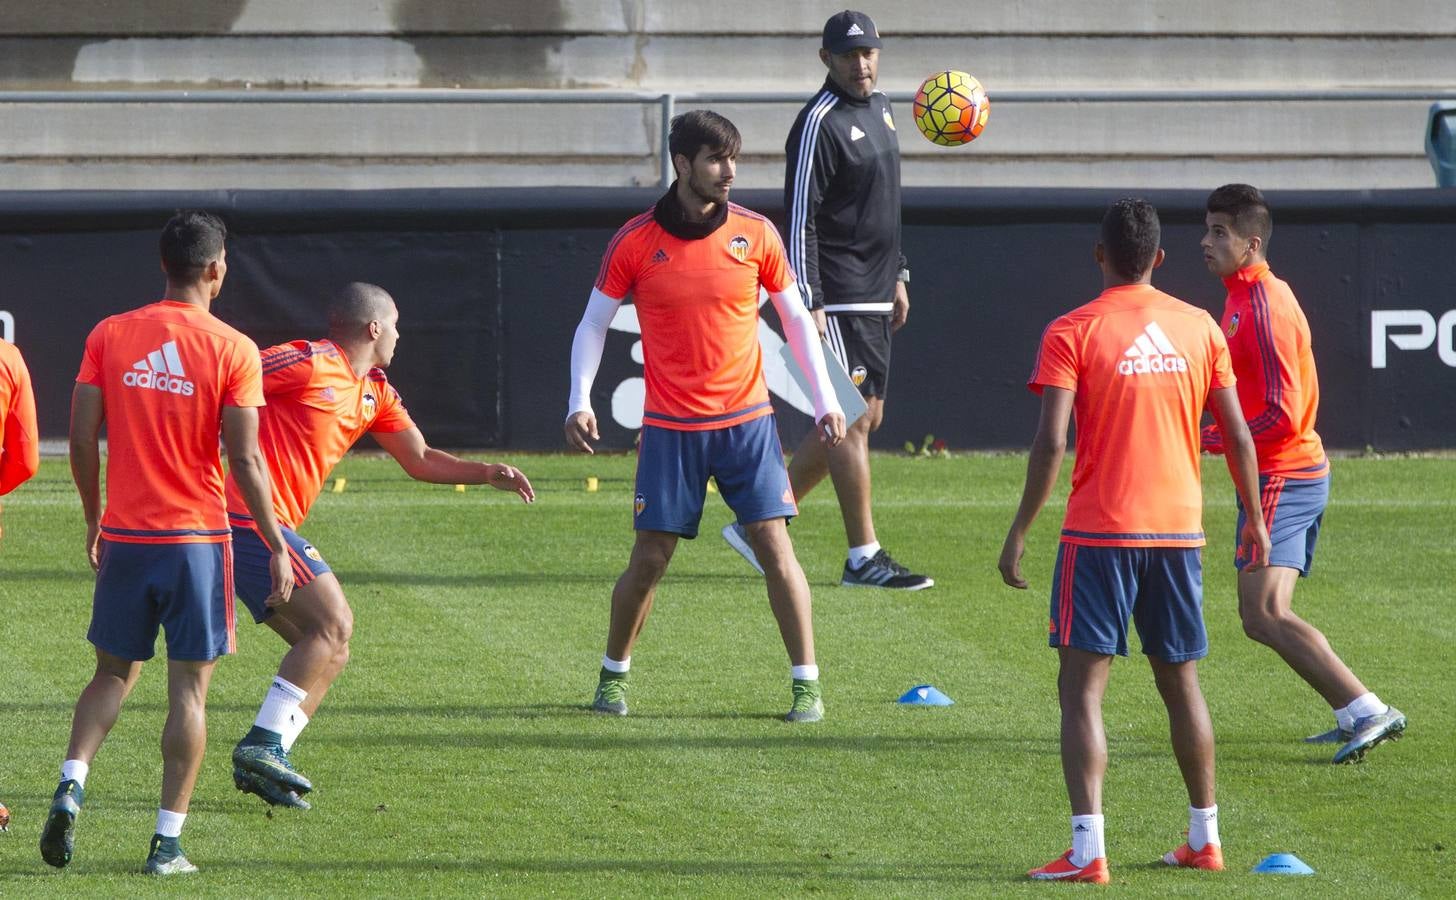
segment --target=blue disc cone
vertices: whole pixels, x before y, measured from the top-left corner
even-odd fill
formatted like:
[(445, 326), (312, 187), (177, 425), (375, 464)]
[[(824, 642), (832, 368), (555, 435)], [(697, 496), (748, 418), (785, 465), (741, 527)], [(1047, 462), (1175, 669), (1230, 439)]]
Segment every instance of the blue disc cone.
[(953, 700), (933, 686), (928, 684), (922, 684), (914, 687), (897, 699), (900, 704), (926, 706), (949, 706), (955, 704)]
[(1254, 873), (1293, 875), (1314, 875), (1314, 870), (1292, 853), (1274, 853), (1265, 858), (1252, 869)]

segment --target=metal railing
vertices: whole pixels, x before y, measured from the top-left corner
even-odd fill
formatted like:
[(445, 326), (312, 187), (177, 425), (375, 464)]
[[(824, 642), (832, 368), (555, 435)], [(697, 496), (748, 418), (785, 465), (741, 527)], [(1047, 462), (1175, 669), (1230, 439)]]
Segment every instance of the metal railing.
[[(655, 105), (660, 109), (659, 157), (661, 186), (666, 187), (675, 176), (667, 150), (670, 124), (678, 105), (706, 105), (722, 103), (803, 103), (811, 95), (807, 92), (766, 91), (750, 92), (687, 92), (665, 93), (646, 91), (470, 89), (226, 90), (126, 91), (0, 91), (0, 106), (19, 104), (571, 104), (575, 103)], [(1387, 102), (1427, 102), (1456, 99), (1456, 89), (1354, 90), (1322, 89), (1240, 90), (1195, 90), (1002, 90), (991, 93), (996, 104), (1083, 103), (1130, 103)], [(913, 100), (913, 91), (886, 91), (893, 103), (908, 104)]]

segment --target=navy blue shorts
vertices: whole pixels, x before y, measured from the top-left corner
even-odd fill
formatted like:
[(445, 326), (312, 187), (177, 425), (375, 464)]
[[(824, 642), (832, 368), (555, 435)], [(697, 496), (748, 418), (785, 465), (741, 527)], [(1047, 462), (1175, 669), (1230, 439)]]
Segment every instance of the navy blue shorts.
[[(261, 623), (274, 612), (264, 604), (272, 588), (269, 566), (271, 553), (260, 534), (256, 531), (252, 517), (230, 514), (234, 545), (234, 563), (233, 576), (237, 592), (257, 623)], [(304, 587), (320, 575), (331, 571), (318, 550), (294, 531), (280, 524), (280, 529), (289, 549), (296, 589)]]
[(1129, 617), (1135, 623), (1144, 654), (1175, 664), (1205, 657), (1209, 646), (1202, 614), (1202, 569), (1200, 548), (1166, 547), (1103, 547), (1064, 543), (1060, 545), (1053, 579), (1050, 610), (1049, 646), (1072, 647), (1093, 653), (1128, 656), (1127, 638)]
[(144, 544), (111, 541), (103, 538), (100, 543), (100, 563), (94, 592), (92, 618), (87, 638), (96, 648), (126, 660), (141, 661), (153, 658), (159, 628), (165, 630), (168, 659), (208, 661), (235, 650), (235, 629), (230, 542)]
[[(1273, 476), (1260, 476), (1261, 505), (1270, 535), (1272, 547), (1269, 565), (1295, 568), (1303, 577), (1309, 574), (1325, 508), (1328, 502), (1330, 479), (1328, 474), (1321, 478), (1304, 480)], [(1235, 536), (1235, 567), (1241, 571), (1249, 561), (1240, 555), (1238, 539), (1246, 520), (1246, 513), (1240, 499)]]
[(644, 425), (641, 432), (634, 502), (634, 528), (640, 530), (674, 533), (690, 539), (697, 536), (709, 477), (714, 478), (719, 492), (742, 524), (798, 515), (772, 414), (725, 428), (702, 431), (679, 431)]

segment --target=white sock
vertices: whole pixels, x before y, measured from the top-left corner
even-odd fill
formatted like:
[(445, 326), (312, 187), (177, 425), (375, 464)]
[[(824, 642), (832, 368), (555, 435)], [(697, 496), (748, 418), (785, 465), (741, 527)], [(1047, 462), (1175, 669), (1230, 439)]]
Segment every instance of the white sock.
[(630, 670), (630, 656), (620, 661), (613, 659), (609, 656), (604, 654), (602, 662), (602, 667), (610, 672), (621, 674), (626, 673)]
[[(1368, 692), (1351, 701), (1344, 709), (1352, 719), (1350, 728), (1353, 728), (1353, 722), (1362, 718), (1383, 713), (1388, 710), (1388, 706), (1379, 700), (1377, 695), (1372, 692)], [(1342, 710), (1336, 710), (1337, 720)]]
[(156, 833), (164, 837), (179, 837), (187, 814), (175, 812), (159, 808), (156, 823)]
[(295, 711), (293, 717), (286, 725), (286, 730), (281, 733), (282, 737), (281, 744), (285, 752), (290, 751), (297, 738), (309, 721), (309, 717), (302, 712), (300, 708)]
[(1201, 809), (1189, 806), (1188, 846), (1193, 850), (1197, 851), (1201, 850), (1208, 844), (1221, 845), (1218, 833), (1218, 808), (1215, 804), (1209, 807)]
[(275, 676), (254, 723), (257, 727), (280, 734), (285, 734), (297, 716), (302, 715), (298, 705), (307, 697), (307, 692), (280, 677)]
[(791, 666), (791, 678), (799, 680), (817, 680), (819, 677), (819, 670), (817, 664)]
[(1094, 815), (1071, 815), (1072, 841), (1072, 855), (1070, 861), (1073, 865), (1080, 867), (1088, 865), (1092, 860), (1106, 857), (1104, 838), (1104, 817), (1101, 813)]
[(851, 568), (858, 568), (867, 560), (871, 558), (882, 548), (877, 540), (864, 545), (852, 547), (848, 549), (848, 561)]
[(60, 781), (75, 781), (80, 787), (84, 788), (86, 779), (89, 772), (89, 764), (79, 759), (67, 759), (62, 763)]
[(1355, 718), (1349, 711), (1349, 706), (1333, 710), (1336, 719), (1338, 728), (1348, 732), (1353, 731)]

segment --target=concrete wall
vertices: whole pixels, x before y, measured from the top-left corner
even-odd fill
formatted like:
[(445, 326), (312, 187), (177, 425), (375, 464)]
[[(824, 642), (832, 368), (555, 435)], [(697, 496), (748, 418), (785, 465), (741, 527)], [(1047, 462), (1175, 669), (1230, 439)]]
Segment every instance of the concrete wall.
[[(997, 102), (998, 92), (1028, 90), (1450, 90), (1456, 83), (1456, 3), (1418, 0), (1379, 10), (1353, 2), (1223, 3), (1088, 0), (1084, 2), (981, 4), (948, 14), (946, 4), (909, 0), (872, 8), (886, 40), (880, 86), (893, 92), (909, 91), (930, 71), (953, 66), (976, 74), (992, 93), (993, 111), (988, 131), (972, 147), (944, 150), (921, 140), (899, 110), (909, 185), (1194, 187), (1237, 178), (1287, 188), (1420, 187), (1435, 183), (1421, 149), (1427, 102), (1052, 104)], [(255, 88), (498, 88), (812, 92), (824, 74), (815, 54), (823, 18), (840, 5), (743, 0), (737, 3), (411, 0), (301, 3), (296, 0), (146, 0), (60, 4), (15, 0), (0, 5), (0, 91)], [(17, 104), (0, 102), (0, 188), (147, 188), (479, 186), (533, 184), (639, 185), (656, 181), (656, 110), (643, 106), (380, 107), (356, 104), (281, 107)], [(782, 142), (795, 105), (725, 108), (746, 134), (741, 184), (768, 188), (782, 181)]]

